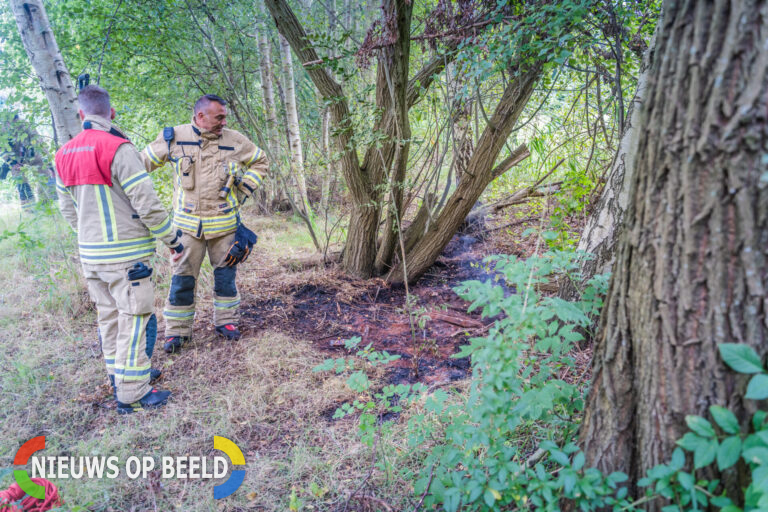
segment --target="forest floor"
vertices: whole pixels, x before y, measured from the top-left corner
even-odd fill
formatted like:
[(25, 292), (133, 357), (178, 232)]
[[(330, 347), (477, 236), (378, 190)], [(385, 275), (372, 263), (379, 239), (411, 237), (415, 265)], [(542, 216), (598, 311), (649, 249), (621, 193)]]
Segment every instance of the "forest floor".
[[(157, 471), (146, 479), (82, 480), (52, 479), (60, 488), (69, 509), (116, 511), (171, 510), (400, 510), (413, 508), (411, 482), (398, 477), (403, 467), (417, 467), (425, 452), (407, 447), (403, 434), (410, 416), (424, 411), (421, 403), (399, 415), (383, 433), (377, 450), (360, 443), (355, 418), (333, 419), (334, 411), (343, 403), (362, 398), (345, 386), (345, 376), (312, 371), (325, 359), (347, 356), (344, 341), (358, 335), (375, 349), (402, 357), (371, 374), (375, 386), (419, 382), (460, 392), (468, 386), (469, 360), (452, 358), (469, 337), (482, 335), (492, 322), (466, 310), (469, 306), (452, 289), (464, 280), (492, 278), (481, 259), (490, 254), (531, 255), (534, 237), (523, 237), (525, 222), (508, 229), (492, 229), (527, 214), (519, 208), (489, 220), (485, 236), (478, 231), (455, 236), (434, 267), (409, 292), (415, 299), (413, 327), (405, 306), (405, 289), (388, 287), (381, 279), (355, 280), (324, 266), (295, 271), (286, 261), (313, 253), (302, 226), (284, 218), (249, 217), (245, 221), (261, 238), (251, 258), (238, 269), (238, 285), (242, 296), (240, 341), (226, 343), (215, 335), (211, 321), (212, 271), (206, 263), (200, 276), (194, 340), (178, 354), (163, 354), (159, 338), (152, 364), (164, 371), (156, 386), (173, 391), (173, 400), (162, 410), (125, 417), (116, 416), (98, 344), (95, 315), (75, 260), (61, 240), (67, 236), (63, 222), (23, 223), (25, 236), (0, 238), (0, 356), (9, 368), (0, 375), (0, 489), (11, 482), (2, 473), (20, 444), (37, 435), (46, 435), (46, 455), (115, 455), (123, 460), (132, 455), (213, 455), (212, 436), (231, 438), (243, 451), (247, 461), (245, 483), (231, 498), (214, 502), (211, 481), (162, 479)], [(158, 282), (156, 308), (161, 312), (170, 279), (167, 262), (159, 256), (154, 263)], [(20, 231), (17, 218), (7, 216), (0, 228)], [(580, 357), (584, 372), (590, 356), (586, 353)]]

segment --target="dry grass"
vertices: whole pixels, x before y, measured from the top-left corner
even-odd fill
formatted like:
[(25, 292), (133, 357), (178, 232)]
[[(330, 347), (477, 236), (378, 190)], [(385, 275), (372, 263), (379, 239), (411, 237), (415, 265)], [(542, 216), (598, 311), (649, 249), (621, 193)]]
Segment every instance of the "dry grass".
[[(210, 316), (211, 267), (204, 267), (201, 278), (195, 340), (179, 355), (169, 356), (157, 350), (152, 363), (165, 372), (158, 386), (174, 391), (174, 399), (162, 410), (125, 417), (115, 415), (97, 339), (95, 316), (74, 257), (74, 240), (63, 222), (56, 217), (41, 217), (28, 229), (30, 238), (44, 242), (43, 247), (20, 247), (18, 235), (0, 242), (0, 356), (5, 366), (0, 375), (0, 468), (9, 467), (20, 444), (36, 435), (46, 435), (46, 455), (117, 455), (123, 462), (129, 455), (213, 455), (212, 437), (218, 435), (230, 438), (243, 449), (247, 462), (246, 482), (233, 496), (217, 503), (212, 499), (213, 481), (167, 479), (55, 480), (68, 507), (85, 506), (89, 510), (121, 511), (166, 510), (190, 511), (227, 510), (287, 510), (291, 492), (302, 502), (301, 510), (336, 510), (371, 470), (372, 451), (359, 442), (355, 420), (330, 421), (330, 416), (340, 403), (354, 398), (340, 377), (311, 371), (325, 358), (307, 340), (293, 339), (277, 331), (248, 332), (239, 342), (223, 343), (211, 335)], [(274, 280), (312, 279), (312, 272), (289, 277), (276, 262), (279, 255), (307, 252), (310, 246), (301, 226), (281, 219), (252, 219), (247, 222), (260, 236), (260, 244), (237, 278), (243, 291), (257, 295)], [(367, 482), (379, 498), (350, 500), (348, 510), (375, 510), (374, 503), (383, 497), (397, 511), (411, 490), (391, 469), (417, 457), (401, 444), (405, 414), (398, 423), (383, 431), (381, 445), (393, 448), (387, 459), (374, 457), (378, 464)], [(159, 311), (167, 291), (168, 267), (160, 257), (154, 262), (160, 284), (156, 303)], [(0, 218), (0, 229), (15, 230), (17, 218)], [(6, 477), (0, 488), (11, 483)]]

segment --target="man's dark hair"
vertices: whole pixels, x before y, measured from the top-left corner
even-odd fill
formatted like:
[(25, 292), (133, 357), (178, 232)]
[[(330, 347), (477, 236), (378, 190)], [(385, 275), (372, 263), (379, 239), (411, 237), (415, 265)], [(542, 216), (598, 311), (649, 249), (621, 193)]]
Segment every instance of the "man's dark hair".
[(79, 108), (87, 115), (97, 115), (102, 117), (109, 118), (111, 113), (110, 96), (106, 90), (96, 85), (88, 85), (81, 90), (78, 96)]
[(200, 97), (196, 102), (194, 106), (194, 113), (195, 115), (206, 107), (212, 102), (217, 102), (223, 106), (227, 106), (227, 101), (220, 97), (216, 95), (211, 94), (207, 94)]

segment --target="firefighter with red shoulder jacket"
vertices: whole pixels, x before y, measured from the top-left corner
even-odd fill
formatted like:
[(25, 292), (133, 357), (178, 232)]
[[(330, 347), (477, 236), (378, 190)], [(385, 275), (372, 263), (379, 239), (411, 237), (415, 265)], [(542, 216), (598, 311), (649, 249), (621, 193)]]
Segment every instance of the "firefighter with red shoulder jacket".
[(173, 229), (171, 220), (157, 196), (137, 150), (111, 123), (115, 115), (107, 90), (91, 85), (82, 89), (78, 98), (84, 130), (58, 150), (55, 157), (57, 189), (60, 211), (78, 235), (79, 254), (91, 298), (96, 303), (100, 336), (108, 375), (113, 384), (118, 413), (125, 414), (164, 405), (171, 392), (152, 389), (150, 378), (159, 376), (159, 371), (151, 369), (150, 360), (154, 339), (147, 340), (149, 333), (157, 328), (154, 313), (154, 284), (149, 259), (155, 252), (155, 239), (159, 238), (178, 258), (184, 253), (180, 234)]
[(242, 202), (258, 188), (267, 170), (268, 164), (264, 152), (239, 132), (226, 128), (227, 102), (218, 96), (209, 94), (199, 98), (195, 104), (192, 123), (164, 129), (153, 142), (144, 149), (142, 156), (147, 172), (171, 162), (175, 172), (173, 210), (173, 225), (181, 230), (185, 253), (174, 265), (171, 287), (164, 309), (166, 341), (164, 347), (167, 352), (175, 352), (190, 339), (195, 312), (195, 289), (201, 265), (206, 253), (214, 270), (214, 325), (217, 333), (228, 339), (237, 339), (241, 336), (238, 327), (238, 310), (240, 298), (235, 282), (237, 263), (244, 260), (256, 239), (255, 235), (242, 225), (238, 211)]

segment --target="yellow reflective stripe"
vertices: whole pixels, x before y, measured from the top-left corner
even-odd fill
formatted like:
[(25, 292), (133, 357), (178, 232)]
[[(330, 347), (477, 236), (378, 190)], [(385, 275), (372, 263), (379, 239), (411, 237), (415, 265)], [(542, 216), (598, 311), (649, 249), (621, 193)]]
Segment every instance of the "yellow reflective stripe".
[(244, 178), (248, 178), (252, 181), (256, 182), (257, 186), (261, 184), (263, 179), (261, 175), (256, 171), (252, 170), (250, 170), (245, 173)]
[(261, 150), (257, 146), (256, 150), (250, 159), (243, 165), (248, 166), (256, 160), (261, 154)]
[(212, 227), (221, 226), (227, 224), (236, 223), (236, 216), (232, 216), (225, 219), (215, 221), (204, 218), (203, 221), (204, 227)]
[(107, 209), (104, 203), (104, 196), (101, 189), (104, 185), (98, 185), (94, 187), (95, 196), (98, 207), (99, 213), (100, 213), (99, 218), (101, 224), (102, 230), (102, 236), (103, 240), (110, 240), (110, 237), (108, 237), (107, 224), (104, 213)]
[(135, 366), (137, 365), (139, 349), (138, 351), (139, 342), (144, 333), (144, 323), (142, 320), (142, 316), (136, 315), (134, 325), (131, 348), (129, 355), (129, 363), (131, 369), (139, 369)]
[(136, 260), (152, 256), (156, 250), (152, 246), (151, 248), (137, 249), (131, 252), (121, 253), (105, 254), (96, 256), (92, 255), (80, 254), (81, 261), (85, 263), (96, 264), (117, 263)]
[[(228, 194), (226, 199), (229, 206), (234, 209), (238, 208), (239, 204), (236, 194), (236, 186), (232, 186)], [(230, 166), (230, 174), (237, 175), (239, 169), (237, 164), (231, 161)]]
[(146, 146), (145, 150), (149, 158), (157, 165), (162, 165), (161, 161), (156, 155), (151, 148), (151, 145), (147, 145), (149, 146)]
[(177, 210), (182, 210), (185, 200), (185, 193), (184, 189), (181, 184), (181, 177), (180, 166), (177, 160), (174, 164), (174, 169), (176, 176), (177, 205)]
[(155, 226), (149, 226), (150, 231), (158, 238), (162, 238), (167, 235), (171, 233), (172, 229), (172, 223), (170, 217), (166, 217), (163, 222)]
[(132, 176), (127, 179), (122, 183), (123, 189), (126, 193), (139, 183), (149, 178), (149, 175), (144, 171), (136, 174)]

